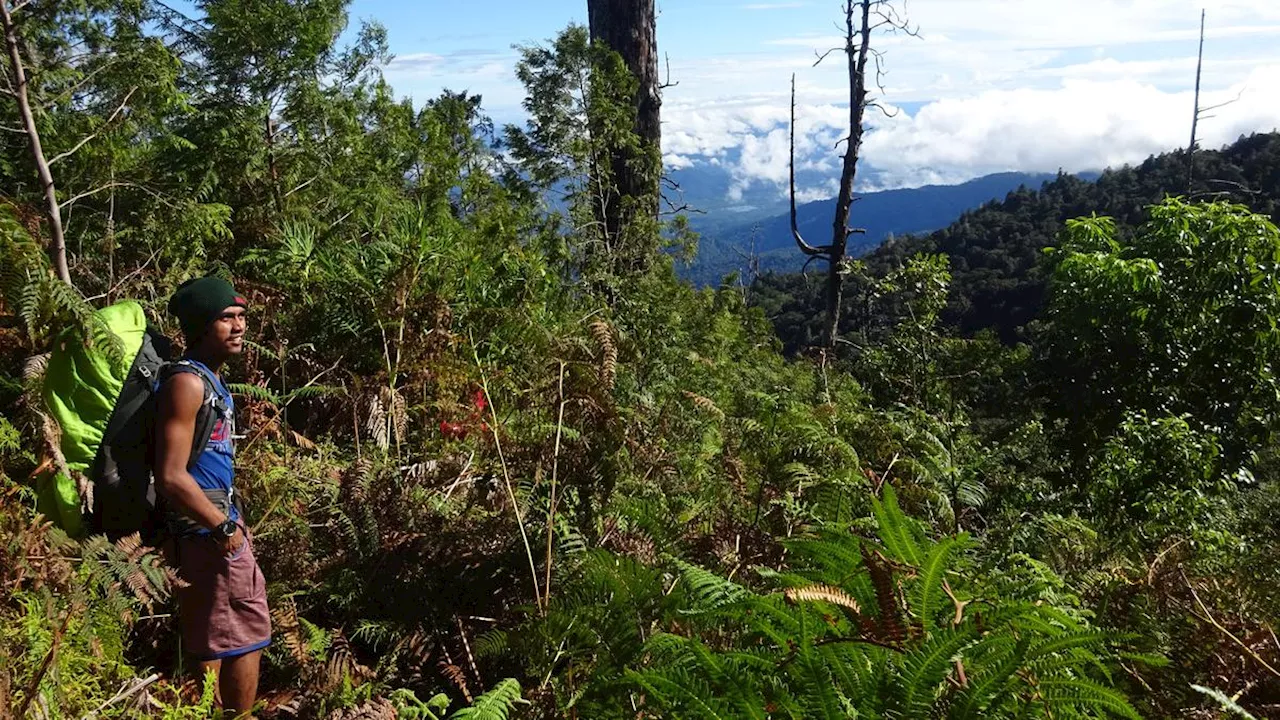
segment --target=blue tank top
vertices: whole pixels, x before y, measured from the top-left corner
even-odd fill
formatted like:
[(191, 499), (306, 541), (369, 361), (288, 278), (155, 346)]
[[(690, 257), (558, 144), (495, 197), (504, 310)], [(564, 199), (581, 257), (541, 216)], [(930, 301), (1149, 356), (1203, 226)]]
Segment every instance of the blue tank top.
[[(191, 475), (202, 489), (224, 491), (230, 494), (234, 486), (234, 433), (235, 429), (233, 397), (219, 377), (202, 363), (188, 358), (182, 361), (194, 367), (209, 380), (224, 409), (216, 421), (209, 439), (190, 471)], [(229, 512), (230, 519), (240, 522), (239, 512), (233, 504)]]

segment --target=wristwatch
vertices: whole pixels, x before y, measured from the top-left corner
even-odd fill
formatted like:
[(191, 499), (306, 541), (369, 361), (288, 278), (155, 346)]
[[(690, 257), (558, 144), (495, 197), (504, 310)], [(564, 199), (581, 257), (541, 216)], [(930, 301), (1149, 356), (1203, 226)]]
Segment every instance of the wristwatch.
[(214, 532), (220, 537), (229, 539), (234, 536), (238, 528), (237, 524), (231, 519), (227, 519), (215, 527)]

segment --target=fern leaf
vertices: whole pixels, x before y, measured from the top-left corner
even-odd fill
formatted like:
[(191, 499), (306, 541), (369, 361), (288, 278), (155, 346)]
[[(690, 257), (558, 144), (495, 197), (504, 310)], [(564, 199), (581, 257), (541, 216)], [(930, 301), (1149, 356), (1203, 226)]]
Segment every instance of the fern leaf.
[(940, 686), (952, 669), (952, 662), (962, 649), (971, 642), (976, 630), (970, 623), (957, 628), (947, 628), (937, 631), (925, 642), (924, 646), (908, 654), (904, 662), (904, 671), (901, 688), (904, 717), (926, 717)]
[(1219, 704), (1223, 709), (1236, 714), (1245, 720), (1257, 720), (1257, 718), (1242, 707), (1234, 700), (1221, 691), (1194, 684), (1191, 684), (1192, 689), (1209, 697)]
[(851, 610), (857, 615), (862, 611), (858, 601), (841, 589), (826, 585), (814, 585), (801, 588), (789, 588), (784, 593), (788, 600), (795, 602), (807, 601), (814, 602), (825, 602)]
[(1141, 717), (1124, 696), (1119, 692), (1090, 681), (1081, 679), (1052, 678), (1040, 680), (1038, 687), (1050, 708), (1058, 702), (1069, 706), (1084, 707), (1134, 720), (1141, 720)]
[(715, 611), (728, 605), (746, 600), (754, 596), (749, 590), (702, 568), (674, 558), (673, 563), (679, 568), (686, 590), (694, 599), (695, 607), (685, 611), (690, 614)]
[(914, 605), (912, 609), (921, 622), (922, 628), (926, 634), (932, 631), (939, 611), (941, 599), (945, 594), (941, 585), (951, 556), (958, 544), (955, 539), (945, 538), (931, 549), (922, 566), (920, 575), (915, 582)]
[(266, 402), (274, 406), (279, 406), (281, 402), (280, 396), (269, 389), (262, 386), (244, 383), (231, 383), (226, 387), (234, 394), (260, 401)]
[(719, 709), (709, 704), (716, 696), (704, 687), (690, 687), (690, 683), (680, 682), (662, 673), (653, 672), (639, 673), (628, 669), (627, 675), (630, 680), (646, 690), (660, 705), (669, 706), (679, 709), (679, 717), (691, 720), (734, 720), (736, 716), (725, 714)]
[(900, 560), (916, 567), (921, 565), (923, 553), (917, 542), (916, 530), (912, 525), (913, 521), (904, 514), (899, 505), (893, 487), (886, 483), (883, 488), (883, 499), (873, 498), (873, 512), (879, 529), (878, 536), (887, 549)]
[(492, 689), (478, 697), (470, 707), (460, 709), (450, 716), (451, 720), (508, 720), (514, 708), (519, 704), (528, 704), (523, 698), (520, 684), (515, 679), (506, 679), (495, 685)]

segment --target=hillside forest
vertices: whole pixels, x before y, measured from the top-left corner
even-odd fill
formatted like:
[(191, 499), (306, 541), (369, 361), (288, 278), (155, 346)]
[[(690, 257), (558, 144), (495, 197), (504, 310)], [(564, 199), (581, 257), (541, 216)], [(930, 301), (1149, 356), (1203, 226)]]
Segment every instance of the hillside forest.
[[(526, 89), (527, 125), (497, 127), (476, 95), (453, 91), (419, 104), (398, 97), (380, 73), (388, 58), (387, 29), (372, 23), (348, 28), (348, 0), (197, 0), (190, 16), (154, 0), (0, 0), (5, 38), (0, 128), (0, 717), (200, 719), (217, 715), (212, 683), (189, 672), (173, 616), (174, 574), (138, 534), (112, 539), (86, 532), (89, 486), (68, 467), (40, 392), (50, 352), (72, 346), (113, 353), (98, 310), (125, 299), (140, 302), (154, 326), (179, 340), (165, 301), (182, 281), (210, 273), (232, 279), (251, 305), (250, 346), (227, 370), (240, 416), (237, 471), (273, 611), (258, 718), (617, 718), (1280, 718), (1280, 445), (1279, 134), (1254, 134), (1225, 149), (1169, 154), (1086, 181), (1066, 175), (964, 214), (953, 226), (835, 263), (845, 302), (834, 343), (821, 340), (823, 277), (772, 274), (696, 288), (678, 276), (698, 239), (663, 199), (651, 23), (619, 26), (608, 10), (637, 3), (591, 1), (591, 22), (522, 49), (516, 73)], [(857, 15), (889, 4), (847, 2), (852, 59)]]

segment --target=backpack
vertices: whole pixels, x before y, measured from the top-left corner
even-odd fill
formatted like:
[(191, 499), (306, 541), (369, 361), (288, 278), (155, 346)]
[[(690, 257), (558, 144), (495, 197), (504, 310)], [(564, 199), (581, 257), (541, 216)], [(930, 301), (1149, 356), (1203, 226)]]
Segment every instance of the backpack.
[(42, 389), (47, 411), (61, 431), (60, 445), (66, 471), (48, 472), (37, 481), (39, 510), (73, 536), (102, 532), (113, 538), (140, 531), (144, 539), (154, 540), (164, 527), (163, 503), (154, 489), (152, 440), (157, 412), (157, 394), (161, 384), (175, 373), (192, 372), (202, 377), (206, 397), (198, 412), (188, 468), (192, 467), (206, 445), (223, 406), (208, 377), (190, 365), (170, 361), (171, 347), (168, 338), (150, 326), (139, 303), (125, 300), (96, 312), (97, 316), (118, 339), (122, 352), (117, 355), (97, 346), (87, 347), (73, 329), (61, 335), (49, 358)]

